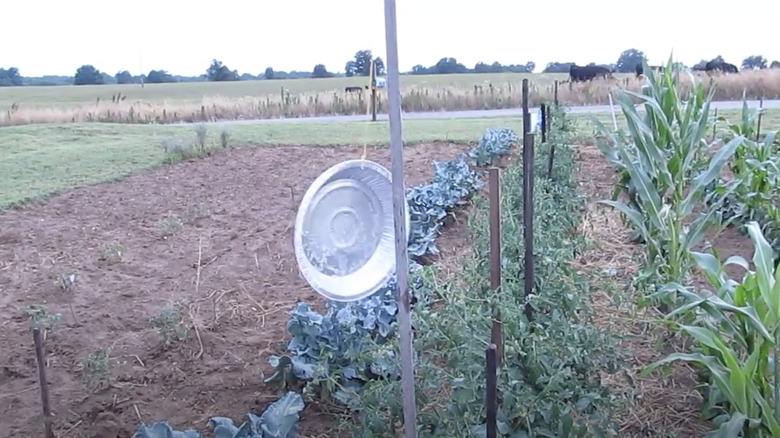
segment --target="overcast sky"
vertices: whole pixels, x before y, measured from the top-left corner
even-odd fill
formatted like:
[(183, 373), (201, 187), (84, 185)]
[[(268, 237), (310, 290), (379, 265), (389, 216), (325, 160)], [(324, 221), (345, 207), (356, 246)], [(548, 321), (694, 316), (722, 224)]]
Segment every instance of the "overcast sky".
[[(216, 1), (134, 0), (127, 2), (107, 2), (103, 0), (30, 0), (5, 2), (0, 15), (0, 28), (4, 36), (0, 49), (0, 67), (17, 66), (25, 77), (49, 74), (72, 75), (81, 64), (90, 64), (110, 74), (126, 69), (135, 74), (161, 68), (175, 75), (202, 75), (213, 57), (222, 60), (229, 68), (258, 75), (269, 65), (278, 70), (311, 70), (315, 64), (322, 63), (331, 71), (343, 71), (345, 63), (360, 49), (368, 49), (385, 58), (383, 0), (220, 0)], [(477, 62), (523, 63), (534, 60), (539, 71), (550, 61), (613, 63), (623, 50), (634, 47), (645, 52), (651, 63), (662, 63), (674, 49), (675, 58), (689, 64), (720, 55), (738, 66), (747, 55), (760, 54), (771, 60), (780, 59), (780, 36), (772, 22), (780, 14), (780, 2), (771, 0), (746, 0), (718, 3), (700, 1), (660, 0), (649, 1), (581, 0), (527, 1), (519, 0), (397, 0), (400, 67), (404, 72), (416, 64), (431, 65), (444, 56), (453, 57), (471, 68)]]

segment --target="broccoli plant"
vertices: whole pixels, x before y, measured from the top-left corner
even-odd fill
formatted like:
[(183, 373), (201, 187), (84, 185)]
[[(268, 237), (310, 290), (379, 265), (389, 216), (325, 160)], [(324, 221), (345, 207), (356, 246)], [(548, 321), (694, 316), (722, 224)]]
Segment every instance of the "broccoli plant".
[[(305, 407), (302, 397), (298, 394), (293, 392), (287, 392), (283, 397), (270, 405), (262, 415), (258, 416), (251, 413), (247, 413), (247, 420), (237, 427), (231, 418), (217, 416), (210, 418), (209, 423), (213, 430), (213, 438), (295, 438), (298, 428), (299, 414)], [(167, 422), (161, 421), (148, 426), (142, 423), (133, 438), (204, 438), (199, 432), (191, 429), (180, 431), (175, 430)]]
[[(383, 346), (395, 335), (398, 300), (395, 276), (380, 291), (366, 299), (351, 303), (328, 302), (326, 314), (320, 314), (306, 303), (298, 303), (291, 313), (288, 330), (292, 336), (287, 347), (288, 355), (271, 357), (269, 361), (277, 370), (265, 383), (280, 383), (289, 388), (294, 387), (298, 381), (307, 381), (306, 391), (315, 391), (318, 397), (326, 399), (334, 398), (346, 406), (352, 405), (364, 382), (379, 378), (397, 379), (401, 374), (392, 350)], [(432, 183), (408, 189), (407, 196), (410, 212), (410, 233), (408, 250), (411, 257), (422, 257), (429, 254), (439, 254), (435, 244), (444, 220), (452, 209), (466, 202), (468, 197), (484, 186), (480, 173), (472, 170), (466, 155), (462, 154), (457, 159), (447, 162), (434, 162), (434, 177)], [(510, 129), (493, 130), (489, 128), (478, 145), (469, 154), (474, 160), (472, 165), (489, 164), (501, 156), (510, 152), (519, 137)], [(417, 262), (410, 261), (410, 292), (415, 300), (425, 286), (419, 273), (421, 267)]]

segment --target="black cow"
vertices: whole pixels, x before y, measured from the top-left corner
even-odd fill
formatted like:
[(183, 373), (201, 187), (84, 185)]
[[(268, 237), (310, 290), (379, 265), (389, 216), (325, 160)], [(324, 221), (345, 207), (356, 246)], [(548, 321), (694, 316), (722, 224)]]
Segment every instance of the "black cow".
[(705, 66), (705, 70), (709, 73), (718, 71), (724, 73), (738, 73), (738, 69), (735, 65), (724, 62), (710, 61)]
[(772, 62), (770, 65), (770, 69), (780, 69), (780, 61), (774, 60), (776, 61), (772, 61)]
[(363, 89), (367, 89), (366, 90), (370, 87), (366, 86), (362, 87), (358, 86), (349, 86), (344, 88), (346, 93), (358, 92), (362, 92)]
[[(641, 64), (637, 64), (635, 68), (636, 76), (637, 78), (643, 75), (644, 74), (643, 65)], [(664, 70), (664, 66), (650, 66), (653, 71), (656, 72), (660, 73)]]
[(577, 66), (576, 64), (572, 64), (570, 68), (570, 82), (587, 82), (599, 77), (606, 79), (607, 78), (612, 78), (612, 73), (608, 68), (600, 66)]

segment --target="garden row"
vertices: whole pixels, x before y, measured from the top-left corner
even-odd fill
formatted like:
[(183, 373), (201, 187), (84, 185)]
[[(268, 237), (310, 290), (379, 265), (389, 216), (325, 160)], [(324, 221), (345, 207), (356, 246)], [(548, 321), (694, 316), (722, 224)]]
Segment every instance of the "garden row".
[[(419, 436), (462, 436), (465, 429), (484, 435), (485, 423), (484, 393), (485, 389), (484, 349), (489, 342), (492, 307), (501, 306), (504, 329), (504, 363), (499, 374), (500, 400), (499, 425), (502, 435), (589, 436), (612, 429), (612, 402), (600, 382), (599, 373), (617, 370), (618, 359), (612, 338), (589, 323), (588, 283), (570, 269), (570, 261), (586, 246), (577, 229), (581, 221), (585, 199), (578, 194), (574, 158), (568, 146), (573, 129), (563, 110), (555, 113), (549, 142), (536, 147), (535, 219), (545, 226), (534, 236), (537, 288), (529, 300), (535, 311), (532, 321), (524, 317), (522, 225), (518, 219), (522, 210), (522, 167), (519, 159), (504, 171), (502, 182), (503, 285), (500, 291), (489, 290), (487, 201), (478, 195), (469, 220), (475, 253), (463, 258), (458, 278), (442, 279), (434, 267), (411, 262), (411, 287), (415, 301), (412, 316), (415, 333), (415, 356)], [(402, 418), (398, 340), (396, 336), (397, 292), (393, 281), (372, 297), (356, 303), (328, 303), (326, 313), (319, 313), (306, 303), (298, 303), (287, 326), (291, 336), (286, 355), (269, 359), (277, 372), (265, 381), (288, 389), (287, 393), (261, 416), (252, 416), (240, 427), (219, 416), (211, 422), (217, 437), (293, 437), (304, 399), (352, 415), (344, 425), (357, 437), (393, 436)], [(473, 170), (465, 156), (447, 163), (435, 163), (434, 182), (407, 191), (411, 217), (410, 256), (415, 258), (438, 253), (435, 241), (449, 211), (463, 204), (483, 186), (481, 170)], [(489, 130), (470, 154), (473, 166), (484, 166), (511, 152), (520, 139), (510, 130)], [(557, 145), (554, 179), (546, 173), (550, 146)], [(156, 430), (175, 433), (166, 422), (151, 425)], [(138, 438), (153, 438), (152, 429), (142, 426)]]
[[(622, 111), (628, 121), (628, 132), (615, 132), (598, 124), (600, 149), (620, 174), (613, 200), (605, 202), (622, 213), (633, 226), (637, 240), (643, 243), (644, 264), (636, 282), (643, 301), (653, 304), (666, 314), (663, 322), (674, 333), (692, 342), (688, 351), (663, 358), (646, 369), (648, 373), (677, 361), (692, 363), (699, 369), (703, 382), (703, 417), (715, 427), (711, 437), (780, 437), (780, 273), (772, 254), (780, 248), (780, 153), (775, 131), (758, 138), (757, 113), (744, 106), (741, 119), (711, 143), (705, 137), (715, 121), (708, 110), (715, 91), (707, 93), (701, 83), (680, 97), (680, 80), (668, 69), (659, 74), (648, 72), (648, 83), (639, 95), (621, 91), (619, 99)], [(704, 241), (730, 224), (746, 230), (755, 248), (752, 264), (736, 255), (724, 263), (743, 266), (748, 271), (741, 280), (729, 278), (715, 248), (698, 250)], [(710, 286), (701, 290), (694, 285), (694, 274), (699, 271)], [(642, 98), (645, 114), (640, 114), (631, 100)]]
[[(299, 379), (329, 378), (335, 380), (343, 376), (345, 383), (354, 379), (367, 368), (380, 372), (382, 357), (372, 358), (370, 364), (355, 361), (356, 355), (365, 354), (370, 342), (384, 342), (394, 335), (397, 302), (395, 281), (393, 278), (386, 286), (371, 297), (360, 302), (344, 304), (329, 301), (327, 314), (319, 314), (306, 303), (299, 303), (293, 311), (288, 327), (292, 337), (288, 345), (289, 356), (273, 357), (269, 360), (278, 370), (266, 383)], [(414, 257), (439, 253), (435, 243), (449, 210), (466, 202), (466, 198), (484, 185), (478, 173), (471, 170), (465, 155), (456, 160), (444, 163), (434, 162), (435, 175), (432, 183), (409, 189), (407, 195), (410, 211), (410, 227), (409, 254)], [(259, 416), (249, 413), (245, 422), (237, 427), (230, 418), (214, 417), (209, 421), (216, 437), (286, 437), (295, 435), (300, 412), (304, 407), (303, 397), (291, 390)], [(486, 164), (509, 152), (517, 137), (512, 130), (488, 130), (477, 146), (470, 153), (476, 162)], [(136, 434), (137, 438), (178, 437), (201, 437), (195, 430), (176, 431), (165, 421), (148, 426), (142, 423)], [(413, 291), (421, 288), (421, 277), (413, 276)], [(416, 272), (421, 266), (412, 261), (411, 271)]]

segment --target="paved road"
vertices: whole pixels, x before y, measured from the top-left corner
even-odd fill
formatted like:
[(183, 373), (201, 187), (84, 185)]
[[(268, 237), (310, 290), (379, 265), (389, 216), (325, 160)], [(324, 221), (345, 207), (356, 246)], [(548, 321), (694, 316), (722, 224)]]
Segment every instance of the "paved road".
[[(496, 110), (483, 110), (427, 112), (410, 112), (401, 114), (403, 120), (442, 120), (451, 119), (505, 117), (517, 116), (521, 115), (521, 109), (498, 109)], [(271, 123), (332, 123), (368, 120), (366, 115), (342, 115), (340, 116), (323, 116), (300, 118), (236, 120), (209, 122), (209, 124), (248, 124)], [(590, 105), (588, 106), (577, 106), (569, 107), (571, 113), (575, 114), (592, 113), (610, 113), (610, 105)], [(728, 110), (738, 110), (742, 108), (742, 101), (720, 101), (711, 103), (711, 109)], [(769, 109), (780, 109), (780, 100), (764, 100), (763, 107)], [(748, 105), (755, 108), (759, 106), (759, 100), (749, 100)], [(387, 120), (388, 116), (384, 114), (378, 114), (378, 120)], [(528, 109), (532, 112), (538, 111), (538, 107)], [(196, 123), (183, 123), (187, 125)], [(615, 110), (619, 110), (616, 105)]]

